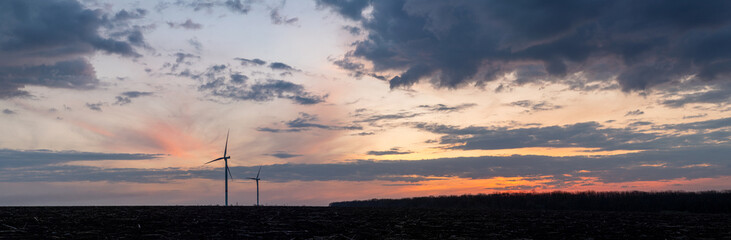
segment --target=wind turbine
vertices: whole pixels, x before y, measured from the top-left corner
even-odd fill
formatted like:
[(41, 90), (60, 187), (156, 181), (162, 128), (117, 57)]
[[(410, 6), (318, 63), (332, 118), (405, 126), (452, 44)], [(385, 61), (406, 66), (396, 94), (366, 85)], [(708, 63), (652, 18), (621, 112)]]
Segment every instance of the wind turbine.
[(227, 156), (227, 145), (229, 136), (229, 132), (227, 131), (226, 143), (225, 145), (223, 157), (218, 158), (210, 161), (203, 165), (207, 164), (221, 160), (224, 160), (225, 164), (225, 174), (224, 172), (225, 178), (225, 206), (228, 206), (228, 178), (230, 175), (233, 180), (227, 162), (228, 159), (230, 159), (230, 156)]
[(261, 169), (261, 165), (258, 171), (257, 176), (254, 178), (248, 178), (256, 181), (257, 191), (257, 201), (256, 206), (259, 206), (259, 182), (260, 178), (259, 177)]

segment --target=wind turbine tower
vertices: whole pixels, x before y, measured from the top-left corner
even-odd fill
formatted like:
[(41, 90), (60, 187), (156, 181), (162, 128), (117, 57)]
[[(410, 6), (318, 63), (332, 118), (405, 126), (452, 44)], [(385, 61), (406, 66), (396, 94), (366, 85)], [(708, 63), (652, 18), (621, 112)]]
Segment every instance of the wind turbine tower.
[(257, 191), (257, 199), (256, 206), (259, 206), (259, 182), (260, 178), (259, 177), (261, 169), (261, 165), (257, 173), (257, 176), (254, 178), (248, 178), (256, 181)]
[(221, 160), (224, 160), (225, 166), (225, 174), (224, 172), (225, 178), (225, 206), (228, 206), (228, 178), (230, 175), (233, 180), (227, 162), (228, 159), (230, 159), (230, 156), (227, 156), (227, 145), (229, 136), (229, 132), (227, 132), (226, 143), (225, 145), (223, 157), (218, 158), (210, 161), (203, 165), (207, 164)]

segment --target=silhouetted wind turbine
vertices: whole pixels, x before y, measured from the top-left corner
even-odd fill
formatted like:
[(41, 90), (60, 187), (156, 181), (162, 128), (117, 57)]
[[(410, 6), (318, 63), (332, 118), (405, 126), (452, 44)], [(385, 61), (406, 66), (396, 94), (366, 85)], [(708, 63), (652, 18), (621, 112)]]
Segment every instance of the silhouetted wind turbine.
[(227, 146), (229, 134), (227, 130), (227, 135), (226, 142), (224, 150), (224, 156), (210, 161), (203, 165), (207, 164), (221, 160), (224, 160), (225, 164), (225, 174), (224, 172), (225, 178), (225, 206), (228, 206), (228, 176), (231, 176), (232, 180), (233, 178), (228, 167), (227, 160), (230, 159), (230, 156), (227, 156)]
[(254, 178), (248, 178), (256, 181), (257, 191), (257, 201), (256, 206), (259, 206), (259, 182), (260, 178), (259, 177), (261, 169), (261, 165), (258, 171), (257, 176)]

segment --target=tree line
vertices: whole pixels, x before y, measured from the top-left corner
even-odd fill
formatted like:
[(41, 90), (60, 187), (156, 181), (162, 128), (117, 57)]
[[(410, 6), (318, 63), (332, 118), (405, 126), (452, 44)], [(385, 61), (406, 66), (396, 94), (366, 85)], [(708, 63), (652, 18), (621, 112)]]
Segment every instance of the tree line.
[(379, 207), (402, 208), (448, 208), (471, 209), (504, 209), (527, 210), (561, 210), (616, 211), (641, 211), (646, 212), (669, 211), (713, 213), (731, 213), (731, 190), (724, 191), (713, 191), (693, 192), (673, 191), (651, 192), (629, 191), (595, 192), (596, 191), (570, 192), (559, 191), (543, 193), (525, 192), (483, 194), (473, 195), (432, 196), (397, 199), (376, 199), (338, 202), (329, 203), (331, 207)]

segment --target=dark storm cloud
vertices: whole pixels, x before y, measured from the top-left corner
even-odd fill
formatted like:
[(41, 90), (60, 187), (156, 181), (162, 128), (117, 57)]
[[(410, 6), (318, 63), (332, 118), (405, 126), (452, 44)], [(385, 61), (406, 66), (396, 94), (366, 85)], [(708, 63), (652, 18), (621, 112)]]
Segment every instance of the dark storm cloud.
[(317, 95), (305, 90), (304, 86), (289, 81), (273, 79), (269, 79), (252, 83), (248, 82), (248, 77), (240, 73), (234, 71), (229, 67), (225, 65), (213, 65), (204, 72), (199, 74), (186, 73), (184, 75), (198, 80), (202, 82), (198, 90), (206, 92), (214, 96), (241, 101), (255, 101), (260, 102), (271, 101), (277, 98), (290, 100), (297, 104), (304, 105), (309, 105), (318, 104), (324, 102), (328, 95)]
[[(645, 132), (630, 128), (607, 128), (596, 122), (589, 122), (558, 126), (524, 128), (486, 127), (471, 126), (462, 128), (448, 125), (420, 123), (412, 124), (415, 128), (434, 133), (443, 135), (440, 139), (439, 144), (447, 144), (450, 149), (472, 150), (479, 149), (485, 150), (523, 148), (528, 147), (550, 147), (561, 148), (572, 147), (595, 148), (602, 150), (637, 150), (660, 149), (695, 146), (703, 146), (709, 144), (726, 144), (731, 143), (731, 118), (726, 118), (706, 121), (680, 124), (664, 125), (656, 128), (684, 131), (691, 130), (697, 131), (686, 134), (666, 134), (655, 132)], [(641, 122), (639, 126), (648, 124)]]
[[(129, 29), (127, 21), (143, 17), (147, 11), (140, 9), (128, 11), (124, 10), (110, 16), (99, 10), (85, 9), (79, 2), (71, 0), (32, 1), (10, 0), (0, 2), (0, 37), (0, 53), (3, 57), (0, 62), (0, 99), (5, 98), (29, 96), (27, 91), (22, 90), (27, 84), (54, 88), (87, 89), (95, 88), (99, 84), (94, 69), (85, 57), (93, 55), (97, 51), (131, 57), (139, 57), (133, 46), (144, 46), (144, 38), (139, 30)], [(108, 38), (101, 35), (99, 30), (109, 30), (112, 36)]]
[(45, 165), (60, 164), (75, 161), (92, 161), (115, 160), (146, 160), (155, 159), (160, 157), (163, 155), (157, 154), (145, 154), (113, 153), (99, 153), (89, 152), (67, 151), (57, 151), (38, 149), (40, 150), (22, 150), (0, 149), (0, 169), (10, 169), (20, 167), (24, 167)]
[(151, 92), (127, 91), (129, 92), (123, 92), (120, 96), (116, 96), (116, 100), (115, 105), (123, 105), (131, 103), (132, 99), (144, 96), (150, 96), (154, 94)]
[(266, 64), (267, 62), (263, 60), (257, 58), (253, 59), (239, 58), (235, 58), (235, 60), (237, 60), (241, 62), (241, 65), (247, 66), (249, 65), (260, 66)]
[[(728, 176), (731, 171), (727, 156), (731, 155), (731, 149), (727, 145), (708, 148), (685, 148), (657, 151), (653, 151), (607, 156), (593, 156), (557, 157), (526, 155), (468, 157), (417, 160), (403, 160), (381, 161), (359, 160), (355, 162), (315, 164), (283, 164), (265, 165), (262, 171), (267, 181), (277, 182), (300, 181), (371, 181), (375, 180), (400, 182), (405, 181), (413, 183), (455, 177), (470, 179), (486, 179), (498, 177), (522, 177), (535, 180), (549, 180), (551, 187), (569, 186), (573, 184), (586, 184), (580, 178), (596, 178), (598, 182), (609, 183), (617, 183), (633, 181), (659, 181), (683, 178), (687, 180)], [(0, 182), (33, 182), (42, 181), (53, 182), (76, 181), (151, 182), (167, 182), (179, 179), (220, 179), (221, 169), (194, 169), (188, 170), (176, 168), (150, 169), (120, 168), (103, 168), (80, 166), (56, 166), (49, 165), (20, 168), (0, 168)], [(258, 170), (258, 165), (249, 167), (230, 167), (232, 174), (242, 176), (254, 176)]]
[(380, 156), (387, 155), (400, 155), (414, 153), (411, 151), (401, 151), (400, 148), (396, 147), (395, 147), (388, 150), (382, 151), (369, 151), (365, 154), (370, 155)]
[(562, 106), (556, 105), (554, 105), (545, 101), (538, 102), (534, 102), (529, 100), (520, 100), (522, 101), (518, 101), (510, 103), (510, 105), (528, 108), (527, 112), (534, 111), (542, 111), (553, 110), (562, 108)]
[(8, 109), (5, 109), (1, 112), (3, 112), (3, 114), (11, 115), (12, 114), (16, 114), (16, 112), (12, 110)]
[(187, 19), (186, 21), (182, 23), (168, 22), (167, 23), (169, 27), (174, 28), (182, 28), (192, 30), (202, 29), (202, 25), (194, 22), (190, 19)]
[(318, 119), (317, 115), (309, 114), (302, 112), (300, 112), (298, 117), (293, 120), (287, 121), (283, 123), (289, 128), (285, 129), (277, 129), (273, 128), (261, 127), (257, 129), (258, 131), (278, 133), (283, 132), (298, 132), (305, 131), (313, 129), (334, 130), (362, 130), (362, 127), (357, 125), (342, 126), (340, 125), (329, 125), (317, 123)]
[[(707, 84), (714, 81), (727, 81), (731, 75), (731, 49), (725, 44), (731, 40), (731, 3), (727, 1), (584, 1), (580, 0), (572, 1), (420, 1), (398, 0), (318, 0), (318, 5), (357, 22), (368, 35), (366, 39), (355, 42), (351, 55), (371, 62), (376, 72), (399, 71), (399, 75), (390, 79), (391, 88), (406, 87), (428, 78), (435, 86), (453, 88), (469, 84), (482, 84), (514, 71), (517, 77), (516, 84), (540, 81), (554, 81), (561, 77), (580, 72), (597, 81), (609, 81), (615, 78), (623, 91), (644, 90), (688, 76), (695, 76), (695, 84)], [(363, 10), (372, 7), (368, 17), (363, 17)]]
[(302, 156), (303, 155), (296, 154), (292, 154), (284, 152), (276, 152), (278, 153), (267, 154), (265, 155), (271, 156), (282, 159), (286, 159), (296, 157)]

